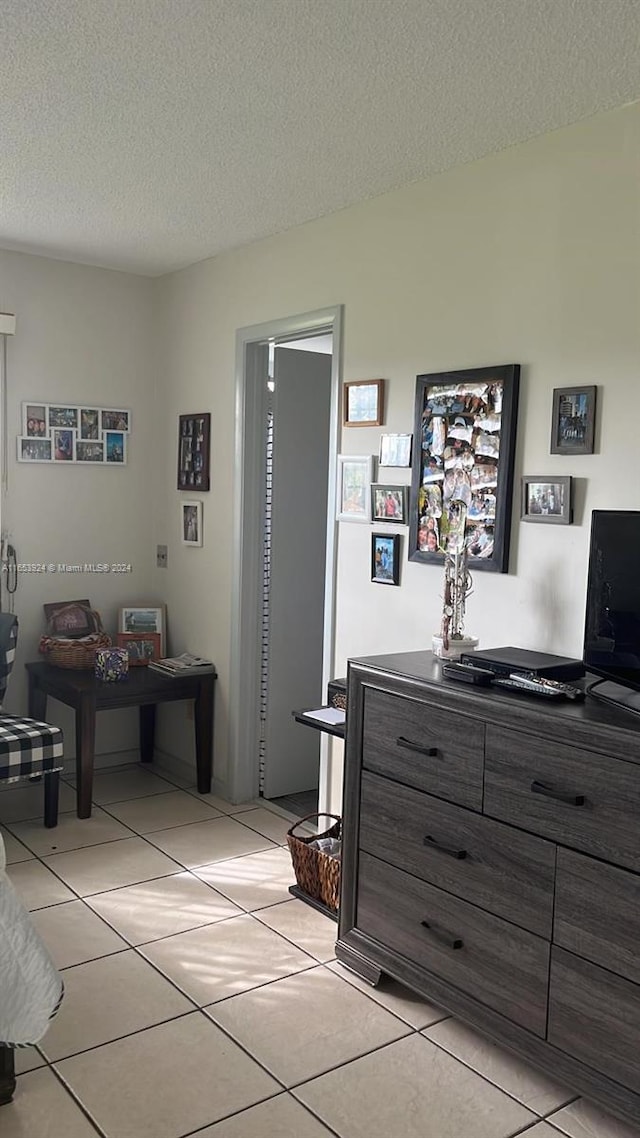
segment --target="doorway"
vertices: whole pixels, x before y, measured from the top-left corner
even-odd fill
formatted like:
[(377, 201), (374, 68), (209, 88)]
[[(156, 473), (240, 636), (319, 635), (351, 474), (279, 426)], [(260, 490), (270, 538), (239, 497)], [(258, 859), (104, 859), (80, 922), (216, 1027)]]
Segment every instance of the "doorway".
[[(327, 807), (329, 782), (327, 737), (293, 722), (292, 709), (323, 704), (334, 658), (335, 484), (341, 351), (341, 309), (335, 308), (239, 331), (237, 340), (236, 437), (233, 579), (228, 794), (235, 803), (263, 795), (297, 814)], [(325, 350), (330, 336), (332, 353)]]

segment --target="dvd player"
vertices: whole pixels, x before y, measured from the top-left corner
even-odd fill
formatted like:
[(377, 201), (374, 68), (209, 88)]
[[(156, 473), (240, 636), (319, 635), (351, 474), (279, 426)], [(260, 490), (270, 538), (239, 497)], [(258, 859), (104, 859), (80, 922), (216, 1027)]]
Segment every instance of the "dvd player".
[(496, 676), (507, 677), (514, 672), (529, 672), (545, 678), (567, 682), (582, 678), (585, 674), (584, 664), (580, 660), (508, 646), (499, 648), (462, 653), (460, 658), (461, 662), (492, 671)]

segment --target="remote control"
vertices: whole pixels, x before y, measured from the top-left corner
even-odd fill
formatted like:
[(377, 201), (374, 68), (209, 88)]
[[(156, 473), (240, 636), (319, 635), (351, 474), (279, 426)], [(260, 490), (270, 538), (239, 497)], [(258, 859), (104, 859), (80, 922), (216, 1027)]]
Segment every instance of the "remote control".
[(565, 696), (563, 692), (556, 689), (555, 686), (548, 686), (549, 682), (543, 680), (539, 677), (535, 677), (536, 682), (530, 679), (523, 680), (521, 674), (515, 673), (508, 677), (502, 677), (494, 679), (494, 686), (507, 690), (514, 691), (541, 697), (555, 699), (561, 699)]
[(460, 681), (480, 686), (488, 686), (494, 681), (494, 673), (487, 669), (480, 668), (470, 664), (465, 664), (453, 661), (443, 662), (442, 672), (446, 678)]
[(517, 681), (526, 686), (530, 690), (538, 690), (543, 686), (550, 690), (554, 690), (568, 699), (575, 700), (583, 700), (585, 697), (585, 692), (581, 689), (560, 681), (539, 676), (536, 673), (528, 672), (522, 673), (511, 673), (509, 677), (512, 681)]

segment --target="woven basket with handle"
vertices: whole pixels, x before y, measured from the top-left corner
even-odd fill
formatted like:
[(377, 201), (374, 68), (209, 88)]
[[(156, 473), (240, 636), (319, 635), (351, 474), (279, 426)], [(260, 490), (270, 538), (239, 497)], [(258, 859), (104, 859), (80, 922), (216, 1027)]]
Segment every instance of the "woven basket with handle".
[[(84, 637), (69, 638), (51, 634), (51, 620), (49, 624), (49, 633), (41, 637), (39, 650), (46, 658), (46, 662), (59, 667), (74, 669), (93, 669), (95, 665), (95, 653), (100, 648), (111, 646), (111, 638), (105, 633), (99, 612), (90, 608), (86, 608), (89, 626), (95, 630)], [(78, 609), (78, 605), (74, 603), (73, 608)], [(65, 610), (58, 610), (57, 616)]]
[[(332, 814), (311, 814), (297, 821), (287, 832), (287, 839), (297, 883), (301, 890), (310, 897), (323, 903), (335, 913), (339, 909), (340, 892), (341, 860), (314, 848), (309, 844), (321, 838), (341, 838), (341, 818)], [(307, 821), (321, 817), (334, 819), (334, 823), (326, 831), (310, 836), (300, 837), (293, 832)]]

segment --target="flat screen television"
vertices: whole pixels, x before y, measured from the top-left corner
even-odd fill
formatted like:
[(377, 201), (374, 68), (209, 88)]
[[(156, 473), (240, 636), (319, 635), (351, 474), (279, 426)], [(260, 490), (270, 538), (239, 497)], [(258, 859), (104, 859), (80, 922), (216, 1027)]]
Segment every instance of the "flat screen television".
[(587, 670), (621, 687), (603, 689), (592, 694), (609, 702), (621, 703), (633, 710), (640, 710), (640, 697), (634, 694), (640, 691), (640, 511), (622, 510), (594, 510), (592, 516), (586, 606), (583, 661)]

